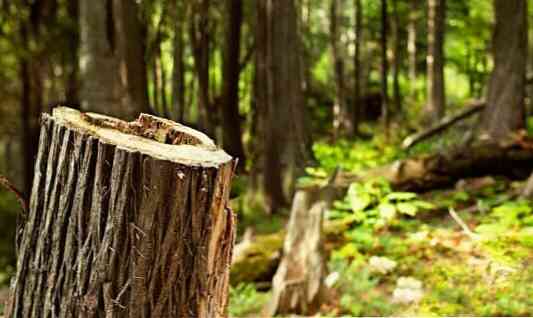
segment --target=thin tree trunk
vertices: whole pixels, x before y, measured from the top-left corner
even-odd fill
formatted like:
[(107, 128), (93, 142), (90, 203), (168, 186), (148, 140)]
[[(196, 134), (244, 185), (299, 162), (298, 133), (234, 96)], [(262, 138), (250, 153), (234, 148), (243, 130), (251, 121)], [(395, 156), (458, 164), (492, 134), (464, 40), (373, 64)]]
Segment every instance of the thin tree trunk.
[(124, 118), (133, 119), (141, 112), (150, 113), (148, 94), (147, 67), (145, 60), (146, 50), (146, 27), (140, 16), (140, 12), (139, 4), (134, 0), (113, 0), (113, 8), (115, 35), (119, 64), (120, 77), (123, 91), (122, 100), (122, 107), (124, 110)]
[(147, 114), (130, 123), (104, 116), (83, 114), (68, 108), (55, 108), (52, 116), (43, 115), (41, 135), (28, 219), (25, 225), (20, 246), (8, 317), (223, 317), (227, 315), (229, 268), (236, 230), (233, 214), (228, 205), (231, 180), (235, 162), (202, 133)]
[(239, 91), (240, 69), (241, 33), (243, 18), (243, 4), (242, 0), (225, 0), (226, 10), (228, 13), (225, 37), (223, 76), (224, 80), (223, 87), (222, 113), (223, 117), (223, 140), (224, 148), (233, 156), (237, 157), (242, 162), (239, 166), (241, 170), (245, 167), (245, 155), (242, 140), (241, 118), (239, 112)]
[(381, 35), (380, 39), (381, 49), (381, 83), (382, 115), (382, 119), (385, 130), (385, 134), (388, 136), (389, 132), (390, 118), (389, 102), (388, 89), (388, 65), (387, 48), (388, 26), (388, 13), (387, 0), (381, 0)]
[(172, 105), (173, 110), (176, 114), (176, 117), (179, 122), (184, 122), (185, 106), (185, 81), (184, 44), (184, 21), (186, 16), (185, 13), (186, 12), (185, 3), (180, 2), (180, 5), (175, 8), (176, 12), (174, 28), (173, 57), (172, 86)]
[(487, 98), (487, 107), (482, 115), (481, 125), (482, 133), (486, 133), (490, 138), (499, 139), (507, 137), (511, 133), (525, 126), (525, 105), (524, 105), (528, 39), (527, 1), (517, 1), (494, 0), (495, 24), (493, 39), (494, 68), (489, 83)]
[(425, 109), (425, 114), (426, 120), (432, 123), (437, 121), (444, 116), (445, 110), (445, 93), (444, 70), (444, 54), (443, 50), (445, 26), (445, 22), (446, 0), (428, 0), (428, 43), (427, 66), (427, 96), (428, 100)]
[(81, 107), (82, 109), (114, 116), (122, 117), (125, 113), (120, 104), (120, 95), (121, 89), (118, 74), (118, 67), (115, 55), (116, 45), (111, 0), (96, 0), (92, 1), (80, 1), (80, 61), (79, 61), (81, 84), (80, 91)]
[(354, 27), (355, 40), (354, 41), (355, 50), (354, 59), (354, 91), (353, 120), (354, 134), (359, 132), (358, 128), (359, 124), (364, 117), (364, 108), (361, 102), (361, 86), (362, 74), (361, 55), (362, 33), (362, 29), (363, 9), (362, 5), (361, 0), (354, 0), (354, 6), (355, 10), (354, 15), (355, 22)]
[(332, 58), (334, 67), (335, 90), (335, 102), (333, 108), (333, 119), (334, 139), (344, 134), (345, 133), (352, 134), (353, 132), (351, 120), (348, 115), (346, 103), (346, 89), (345, 84), (344, 57), (342, 52), (339, 28), (339, 20), (341, 20), (340, 14), (343, 12), (342, 1), (338, 0), (331, 0), (330, 11), (330, 34)]
[(215, 131), (214, 122), (214, 115), (210, 107), (210, 97), (209, 90), (210, 86), (209, 65), (209, 61), (210, 49), (209, 44), (210, 40), (209, 21), (209, 14), (210, 0), (196, 0), (192, 6), (192, 10), (190, 26), (190, 36), (193, 49), (193, 54), (196, 74), (198, 79), (198, 103), (199, 125), (208, 135), (213, 136)]
[(79, 66), (78, 62), (79, 58), (79, 0), (72, 0), (67, 2), (67, 11), (74, 27), (69, 32), (68, 48), (70, 53), (67, 80), (65, 84), (65, 94), (66, 104), (70, 107), (80, 108), (79, 91)]
[(409, 19), (407, 29), (408, 36), (407, 43), (408, 58), (410, 87), (411, 95), (414, 96), (415, 94), (417, 75), (417, 47), (416, 43), (417, 35), (418, 9), (420, 0), (409, 0), (409, 9), (410, 7)]
[(400, 27), (400, 20), (398, 10), (398, 0), (393, 0), (393, 40), (394, 45), (393, 54), (393, 90), (394, 110), (397, 115), (402, 115), (402, 104), (399, 80), (401, 60), (401, 50)]

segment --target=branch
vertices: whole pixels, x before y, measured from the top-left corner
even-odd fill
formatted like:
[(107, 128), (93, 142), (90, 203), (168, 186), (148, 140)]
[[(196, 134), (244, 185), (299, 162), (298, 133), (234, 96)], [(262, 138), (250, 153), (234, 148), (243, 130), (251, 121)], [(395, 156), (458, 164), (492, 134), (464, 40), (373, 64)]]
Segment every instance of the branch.
[(456, 223), (458, 223), (463, 230), (465, 234), (471, 238), (472, 240), (476, 240), (479, 239), (479, 235), (471, 231), (469, 227), (466, 224), (459, 216), (452, 207), (450, 210), (449, 208), (449, 213)]
[(20, 205), (23, 211), (23, 215), (24, 219), (26, 219), (28, 208), (27, 200), (25, 198), (22, 192), (17, 189), (6, 177), (0, 175), (0, 185), (7, 189), (9, 191), (15, 194)]
[(469, 106), (458, 114), (452, 116), (448, 116), (444, 117), (441, 121), (432, 127), (428, 129), (414, 134), (409, 136), (404, 140), (402, 144), (402, 148), (406, 150), (412, 147), (418, 143), (424, 140), (445, 130), (449, 127), (460, 121), (465, 119), (479, 112), (485, 108), (486, 104), (484, 101), (476, 101)]

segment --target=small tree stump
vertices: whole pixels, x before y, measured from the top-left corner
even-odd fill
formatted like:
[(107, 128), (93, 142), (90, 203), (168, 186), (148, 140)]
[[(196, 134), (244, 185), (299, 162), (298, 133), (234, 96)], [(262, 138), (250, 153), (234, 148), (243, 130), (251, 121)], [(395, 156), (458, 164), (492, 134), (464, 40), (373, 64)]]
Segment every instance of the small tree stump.
[(264, 314), (268, 316), (279, 314), (292, 314), (311, 315), (317, 312), (323, 300), (325, 291), (323, 282), (326, 272), (322, 240), (322, 225), (324, 212), (329, 207), (334, 195), (334, 190), (329, 185), (323, 188), (313, 187), (298, 190), (294, 197), (286, 236), (283, 248), (283, 256), (272, 282), (272, 297), (269, 303), (265, 306)]
[(135, 121), (130, 123), (97, 114), (86, 114), (67, 108), (55, 108), (52, 116), (43, 114), (39, 148), (30, 203), (29, 217), (23, 230), (8, 315), (14, 317), (220, 317), (226, 316), (231, 257), (235, 233), (234, 217), (228, 206), (229, 189), (235, 162), (202, 133), (167, 120), (143, 114)]

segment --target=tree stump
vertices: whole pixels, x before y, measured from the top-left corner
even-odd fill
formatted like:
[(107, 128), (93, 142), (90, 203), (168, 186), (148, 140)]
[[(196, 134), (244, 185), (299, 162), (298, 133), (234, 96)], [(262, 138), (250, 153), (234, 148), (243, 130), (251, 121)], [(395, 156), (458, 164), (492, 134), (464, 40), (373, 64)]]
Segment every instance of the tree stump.
[(29, 216), (23, 231), (7, 317), (226, 317), (231, 257), (235, 234), (234, 216), (227, 204), (235, 162), (204, 134), (171, 121), (143, 114), (136, 121), (128, 122), (96, 114), (86, 114), (67, 108), (56, 108), (51, 116), (46, 114), (42, 116), (40, 142), (30, 203)]
[[(335, 195), (335, 189), (331, 186), (331, 182), (325, 187), (316, 186), (300, 189), (296, 192), (293, 201), (289, 223), (283, 249), (283, 256), (272, 281), (272, 297), (270, 301), (265, 307), (263, 313), (268, 316), (279, 314), (292, 314), (311, 315), (317, 312), (323, 300), (325, 291), (323, 281), (326, 274), (325, 258), (323, 254), (322, 225), (324, 212), (328, 209)], [(336, 171), (332, 179), (336, 178)]]

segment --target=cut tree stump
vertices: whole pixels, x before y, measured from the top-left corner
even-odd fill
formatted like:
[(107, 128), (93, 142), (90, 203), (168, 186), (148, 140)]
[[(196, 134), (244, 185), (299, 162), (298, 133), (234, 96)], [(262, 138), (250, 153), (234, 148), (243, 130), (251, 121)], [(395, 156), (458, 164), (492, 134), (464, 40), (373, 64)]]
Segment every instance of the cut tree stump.
[(227, 205), (235, 161), (219, 148), (204, 134), (171, 121), (143, 114), (135, 121), (130, 123), (97, 114), (86, 114), (67, 108), (56, 108), (51, 115), (42, 116), (40, 141), (28, 217), (23, 231), (7, 317), (225, 317), (227, 308), (230, 264), (235, 232), (234, 215)]
[(325, 187), (313, 186), (299, 189), (295, 194), (291, 210), (290, 218), (283, 247), (283, 256), (272, 281), (272, 298), (265, 308), (264, 314), (271, 316), (278, 314), (293, 314), (310, 315), (317, 312), (322, 302), (325, 292), (323, 281), (327, 271), (325, 261), (322, 227), (324, 213), (328, 209), (336, 194), (336, 190), (331, 186), (339, 171), (335, 171), (329, 183)]

